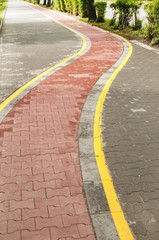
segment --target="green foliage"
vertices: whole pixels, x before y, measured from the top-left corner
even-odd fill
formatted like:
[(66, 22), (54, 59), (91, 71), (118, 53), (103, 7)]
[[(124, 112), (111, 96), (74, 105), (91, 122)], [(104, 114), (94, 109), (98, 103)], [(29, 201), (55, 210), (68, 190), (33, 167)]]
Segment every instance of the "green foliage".
[(61, 10), (60, 0), (54, 0), (54, 8), (57, 10)]
[(94, 4), (94, 0), (89, 0), (88, 3), (88, 15), (89, 21), (93, 22), (94, 21), (96, 20), (96, 12)]
[(84, 18), (88, 17), (88, 1), (90, 0), (79, 0), (79, 7), (80, 15), (83, 19)]
[(113, 14), (113, 18), (111, 20), (110, 24), (111, 26), (115, 25), (116, 21), (117, 14), (116, 3), (115, 4), (114, 2), (110, 4), (111, 9), (112, 7)]
[(113, 3), (109, 6), (113, 9), (114, 14), (113, 15), (113, 20), (115, 21), (118, 14), (118, 22), (119, 28), (123, 29), (127, 28), (130, 24), (130, 22), (134, 14), (135, 20), (135, 25), (139, 24), (137, 17), (137, 12), (140, 7), (142, 3), (141, 1), (135, 0), (115, 0), (117, 1)]
[(63, 0), (59, 0), (60, 9), (62, 12), (66, 12), (66, 8), (65, 1)]
[(2, 4), (0, 7), (0, 24), (3, 17), (4, 12), (7, 4), (7, 0), (2, 0), (0, 1)]
[[(105, 30), (110, 31), (117, 34), (125, 37), (129, 39), (143, 40), (143, 35), (141, 30), (132, 30), (132, 28), (123, 29), (122, 31), (122, 29), (118, 29), (116, 24), (113, 26), (111, 26), (110, 22), (112, 21), (109, 19), (105, 19), (105, 22), (101, 23), (95, 22), (91, 23), (91, 25), (99, 27)], [(83, 19), (79, 19), (85, 22), (89, 22), (89, 19), (87, 18), (81, 18)]]
[(73, 15), (76, 15), (77, 17), (78, 13), (78, 4), (79, 6), (78, 0), (72, 0), (73, 11)]
[(149, 24), (146, 26), (145, 33), (146, 38), (151, 41), (152, 44), (159, 44), (159, 0), (155, 0), (155, 1), (150, 3), (146, 6), (146, 10), (148, 15), (148, 20)]
[(50, 5), (46, 4), (51, 0), (44, 0), (45, 2), (44, 6), (45, 5), (47, 5), (47, 7), (51, 6), (51, 8), (53, 8), (57, 10), (59, 10), (63, 12), (67, 12), (75, 15), (78, 15), (79, 11), (79, 0), (53, 0), (52, 4), (51, 5), (49, 4)]
[(137, 24), (134, 24), (131, 26), (133, 30), (138, 30), (142, 28), (142, 21), (138, 19), (136, 23)]
[(72, 14), (73, 12), (72, 0), (65, 0), (66, 12), (67, 10), (67, 12)]
[(106, 12), (107, 2), (95, 2), (94, 5), (96, 9), (97, 13), (97, 22), (104, 22), (105, 12)]

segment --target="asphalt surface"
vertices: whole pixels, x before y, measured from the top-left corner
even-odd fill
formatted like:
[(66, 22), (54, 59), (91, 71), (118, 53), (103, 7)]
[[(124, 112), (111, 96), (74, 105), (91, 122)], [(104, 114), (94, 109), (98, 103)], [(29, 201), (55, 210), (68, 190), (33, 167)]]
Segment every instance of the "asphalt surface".
[(117, 76), (113, 83), (105, 100), (103, 112), (103, 137), (105, 157), (112, 175), (115, 188), (129, 223), (137, 240), (155, 240), (159, 239), (159, 108), (158, 104), (159, 100), (159, 87), (158, 83), (159, 77), (159, 56), (157, 51), (148, 50), (133, 43), (133, 54), (126, 65)]
[(51, 67), (57, 63), (76, 52), (81, 48), (82, 42), (80, 38), (75, 34), (66, 29), (47, 17), (37, 12), (28, 6), (26, 6), (23, 2), (19, 2), (15, 0), (9, 0), (8, 4), (8, 8), (2, 30), (0, 34), (0, 51), (1, 55), (0, 68), (0, 103), (6, 99), (10, 94), (30, 80), (42, 72)]

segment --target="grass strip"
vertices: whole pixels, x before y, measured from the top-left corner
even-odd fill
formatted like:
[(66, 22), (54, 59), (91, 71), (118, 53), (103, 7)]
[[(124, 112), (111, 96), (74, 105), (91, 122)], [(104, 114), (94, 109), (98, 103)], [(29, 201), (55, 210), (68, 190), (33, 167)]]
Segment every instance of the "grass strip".
[(111, 32), (119, 35), (124, 37), (129, 40), (139, 40), (144, 41), (145, 39), (143, 32), (143, 30), (142, 29), (138, 30), (134, 30), (130, 27), (125, 29), (114, 29), (114, 26), (111, 26), (111, 20), (109, 19), (105, 19), (105, 22), (101, 23), (93, 22), (89, 22), (89, 19), (87, 18), (80, 18), (79, 20), (87, 23), (93, 26), (99, 27), (100, 28)]

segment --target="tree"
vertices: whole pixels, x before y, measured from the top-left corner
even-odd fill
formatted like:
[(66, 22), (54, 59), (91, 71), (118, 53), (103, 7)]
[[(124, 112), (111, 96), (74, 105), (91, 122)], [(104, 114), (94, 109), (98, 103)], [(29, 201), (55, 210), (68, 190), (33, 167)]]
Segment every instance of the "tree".
[(88, 0), (88, 16), (89, 20), (91, 20), (95, 21), (96, 19), (96, 12), (94, 4), (94, 0)]
[(137, 16), (137, 12), (141, 5), (141, 1), (135, 0), (115, 0), (117, 1), (113, 3), (109, 6), (114, 10), (113, 22), (117, 15), (119, 15), (118, 24), (122, 29), (127, 28), (130, 24), (131, 19), (132, 19), (134, 13), (135, 19), (135, 23), (136, 25), (138, 21)]
[(134, 15), (135, 23), (136, 26), (138, 24), (138, 20), (137, 16), (138, 10), (141, 6), (142, 5), (142, 1), (134, 0), (132, 3), (132, 11)]
[(73, 10), (73, 15), (78, 15), (78, 0), (72, 0)]
[(105, 15), (107, 4), (107, 2), (95, 2), (94, 5), (96, 9), (97, 13), (97, 22), (104, 22)]
[(88, 17), (88, 1), (90, 0), (79, 0), (79, 8), (81, 17), (84, 18)]

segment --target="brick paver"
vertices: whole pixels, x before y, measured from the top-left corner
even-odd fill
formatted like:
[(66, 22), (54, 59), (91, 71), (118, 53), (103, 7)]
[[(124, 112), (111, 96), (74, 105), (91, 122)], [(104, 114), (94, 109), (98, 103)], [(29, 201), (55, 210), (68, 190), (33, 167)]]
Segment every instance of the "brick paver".
[(90, 27), (65, 16), (35, 6), (33, 7), (76, 29), (90, 38), (92, 45), (90, 50), (83, 56), (74, 62), (58, 71), (46, 79), (36, 87), (21, 100), (5, 118), (0, 127), (0, 188), (1, 192), (0, 199), (0, 208), (2, 215), (0, 222), (0, 239), (25, 240), (31, 239), (46, 240), (70, 240), (74, 239), (95, 240), (94, 232), (91, 224), (82, 190), (83, 186), (78, 156), (78, 141), (77, 136), (78, 124), (82, 108), (86, 98), (90, 90), (100, 76), (116, 62), (121, 55), (123, 50), (123, 45), (119, 40), (109, 34)]

